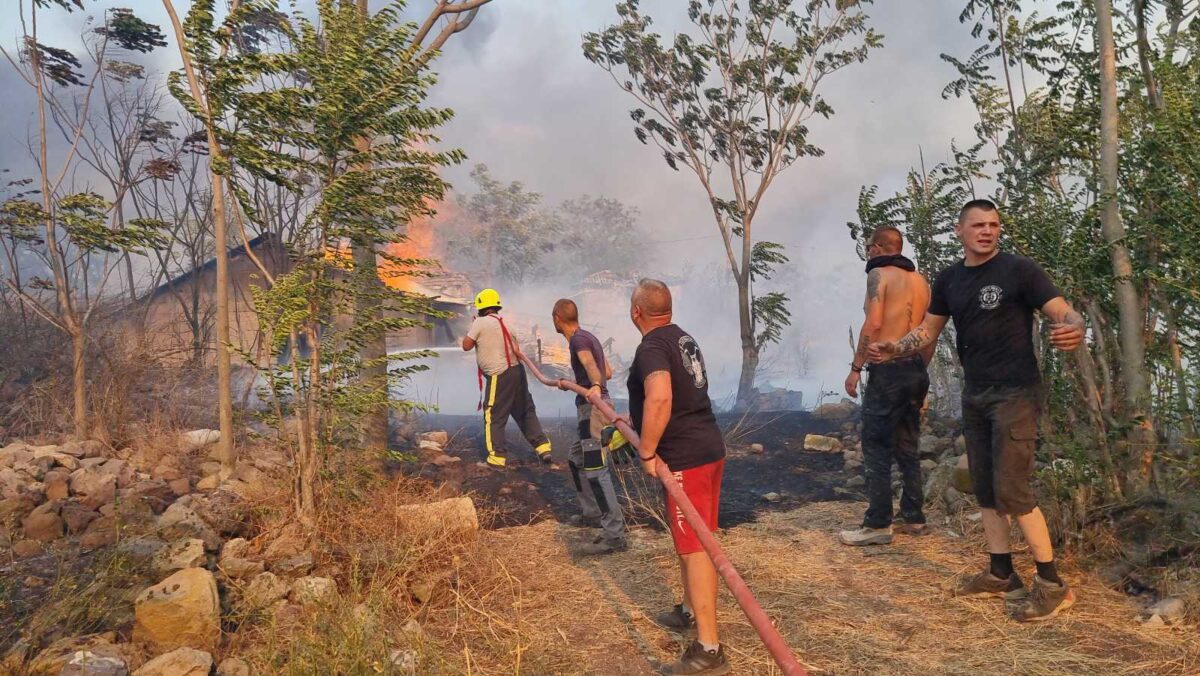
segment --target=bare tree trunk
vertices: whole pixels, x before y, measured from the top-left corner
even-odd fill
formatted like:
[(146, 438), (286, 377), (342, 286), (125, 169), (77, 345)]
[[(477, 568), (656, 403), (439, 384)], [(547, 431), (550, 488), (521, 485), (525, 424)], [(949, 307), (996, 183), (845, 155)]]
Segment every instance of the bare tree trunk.
[[(386, 449), (388, 442), (388, 414), (389, 408), (387, 348), (385, 332), (381, 332), (376, 336), (367, 337), (360, 349), (359, 356), (361, 361), (360, 376), (363, 386), (382, 398), (363, 416), (361, 440), (363, 447), (369, 449)], [(355, 269), (354, 274), (358, 279), (358, 288), (356, 296), (356, 312), (360, 321), (375, 322), (382, 320), (383, 312), (381, 294), (383, 290), (378, 275), (376, 256), (373, 248), (369, 245), (352, 245)]]
[[(84, 325), (80, 321), (76, 309), (66, 259), (60, 242), (54, 217), (53, 188), (49, 177), (48, 162), (48, 146), (45, 103), (46, 97), (40, 53), (37, 49), (30, 50), (37, 103), (38, 125), (38, 159), (40, 167), (41, 193), (45, 215), (45, 244), (53, 275), (58, 312), (62, 327), (73, 340), (73, 362), (74, 436), (79, 442), (87, 438), (88, 420), (86, 385), (82, 352), (86, 338)], [(32, 3), (31, 12), (34, 42), (38, 40), (37, 3)]]
[[(162, 0), (172, 23), (190, 89), (197, 106), (204, 116), (210, 155), (210, 172), (215, 242), (217, 315), (216, 320), (216, 347), (219, 427), (218, 456), (222, 466), (221, 477), (226, 478), (233, 473), (236, 461), (233, 443), (233, 427), (229, 319), (229, 283), (227, 237), (222, 179), (213, 168), (222, 158), (223, 153), (214, 132), (205, 95), (201, 89), (185, 45), (183, 29), (171, 0)], [(236, 9), (238, 2), (234, 0), (232, 8)]]
[(1114, 386), (1109, 360), (1108, 340), (1106, 336), (1108, 327), (1105, 319), (1094, 299), (1087, 299), (1084, 304), (1088, 315), (1091, 321), (1096, 352), (1095, 359), (1101, 379), (1101, 406), (1106, 416), (1111, 416), (1113, 412)]
[(1108, 430), (1102, 406), (1101, 395), (1097, 385), (1095, 364), (1088, 346), (1084, 343), (1074, 352), (1080, 369), (1078, 373), (1085, 398), (1090, 421), (1094, 430), (1096, 447), (1096, 456), (1103, 475), (1106, 496), (1121, 499), (1121, 490), (1112, 459), (1108, 441)]
[[(216, 294), (217, 306), (215, 347), (218, 379), (218, 407), (220, 439), (218, 443), (218, 457), (222, 466), (221, 479), (227, 478), (233, 474), (236, 462), (233, 443), (232, 387), (231, 377), (230, 336), (230, 287), (225, 209), (221, 177), (214, 170), (211, 174), (213, 197), (214, 231), (216, 266)], [(210, 147), (218, 147), (216, 138), (210, 128), (208, 135)]]
[[(315, 437), (310, 415), (311, 407), (310, 402), (314, 400), (310, 384), (309, 388), (302, 388), (303, 376), (299, 368), (300, 350), (299, 332), (293, 328), (289, 337), (289, 343), (293, 382), (293, 414), (297, 421), (296, 429), (297, 439), (297, 455), (295, 459), (295, 484), (293, 492), (293, 505), (300, 523), (310, 528), (315, 522), (315, 480), (317, 472), (316, 462)], [(301, 401), (298, 397), (303, 390), (309, 393), (305, 401)]]
[(88, 418), (85, 350), (87, 341), (85, 333), (81, 330), (71, 331), (73, 354), (72, 366), (73, 372), (74, 437), (78, 442), (88, 439)]
[(1138, 59), (1147, 93), (1147, 97), (1154, 109), (1161, 110), (1163, 106), (1162, 98), (1150, 61), (1150, 45), (1147, 33), (1146, 19), (1147, 5), (1146, 0), (1133, 0), (1136, 30)]
[[(743, 274), (737, 278), (739, 323), (742, 352), (742, 361), (737, 396), (737, 409), (746, 411), (753, 405), (756, 393), (755, 380), (760, 354), (755, 339), (748, 274)], [(747, 273), (749, 268), (743, 268)]]
[[(390, 400), (387, 355), (387, 336), (383, 331), (376, 336), (369, 336), (361, 347), (359, 356), (362, 363), (360, 376), (365, 387), (373, 393), (382, 393), (382, 400), (371, 407), (362, 421), (361, 445), (368, 449), (386, 449), (388, 444), (389, 404)], [(383, 319), (383, 305), (381, 297), (383, 286), (379, 279), (375, 249), (371, 243), (352, 243), (352, 254), (360, 286), (356, 301), (356, 311), (362, 321), (377, 322)], [(357, 0), (357, 8), (360, 20), (365, 23), (369, 17), (368, 0)], [(370, 139), (363, 138), (356, 141), (359, 151), (368, 151), (370, 146)], [(371, 167), (356, 167), (367, 171)]]
[(1182, 434), (1189, 439), (1195, 439), (1197, 435), (1195, 423), (1190, 404), (1189, 388), (1187, 382), (1186, 371), (1183, 364), (1182, 350), (1178, 337), (1178, 325), (1174, 311), (1166, 306), (1167, 340), (1171, 361), (1171, 369), (1174, 377), (1177, 394), (1177, 405), (1180, 417)]
[(1125, 241), (1126, 231), (1121, 217), (1119, 201), (1119, 128), (1115, 47), (1113, 32), (1111, 0), (1096, 0), (1097, 32), (1100, 55), (1101, 113), (1101, 154), (1100, 169), (1102, 209), (1101, 220), (1102, 230), (1110, 248), (1120, 328), (1121, 375), (1124, 382), (1128, 419), (1135, 423), (1129, 434), (1132, 453), (1129, 480), (1134, 493), (1144, 493), (1149, 487), (1154, 457), (1155, 437), (1152, 413), (1148, 405), (1149, 391), (1145, 371), (1145, 350), (1138, 292), (1134, 284), (1132, 260)]

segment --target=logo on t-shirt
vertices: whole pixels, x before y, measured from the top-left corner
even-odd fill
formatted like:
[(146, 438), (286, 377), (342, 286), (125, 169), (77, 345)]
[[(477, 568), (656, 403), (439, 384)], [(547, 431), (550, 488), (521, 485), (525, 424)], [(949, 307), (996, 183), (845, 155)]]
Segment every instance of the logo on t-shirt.
[(1003, 290), (998, 285), (987, 285), (980, 290), (979, 296), (980, 308), (987, 310), (992, 310), (999, 307), (1003, 294)]
[(704, 361), (698, 345), (690, 335), (682, 335), (679, 340), (678, 344), (683, 365), (693, 380), (695, 386), (698, 390), (706, 385), (706, 375)]

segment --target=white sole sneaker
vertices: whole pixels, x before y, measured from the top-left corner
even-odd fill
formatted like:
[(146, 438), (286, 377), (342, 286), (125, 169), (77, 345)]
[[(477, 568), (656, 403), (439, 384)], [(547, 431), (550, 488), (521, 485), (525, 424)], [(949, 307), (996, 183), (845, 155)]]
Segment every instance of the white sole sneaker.
[(864, 535), (861, 531), (858, 530), (854, 531), (842, 531), (839, 535), (839, 540), (844, 544), (850, 546), (860, 546), (883, 545), (892, 543), (893, 539), (893, 534), (889, 531), (880, 531), (872, 534)]

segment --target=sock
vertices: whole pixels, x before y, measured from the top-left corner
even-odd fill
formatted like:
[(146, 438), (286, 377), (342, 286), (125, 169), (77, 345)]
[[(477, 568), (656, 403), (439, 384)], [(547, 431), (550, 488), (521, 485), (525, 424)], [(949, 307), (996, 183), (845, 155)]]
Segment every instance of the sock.
[(707, 652), (712, 653), (716, 653), (720, 647), (719, 643), (714, 644), (710, 644), (700, 641), (698, 641), (703, 649)]
[(1052, 560), (1048, 562), (1036, 562), (1037, 575), (1044, 580), (1057, 584), (1062, 584), (1062, 581), (1057, 572), (1055, 562)]
[(990, 571), (993, 576), (1003, 579), (1007, 579), (1014, 573), (1011, 553), (1001, 553), (1003, 554), (990, 553)]

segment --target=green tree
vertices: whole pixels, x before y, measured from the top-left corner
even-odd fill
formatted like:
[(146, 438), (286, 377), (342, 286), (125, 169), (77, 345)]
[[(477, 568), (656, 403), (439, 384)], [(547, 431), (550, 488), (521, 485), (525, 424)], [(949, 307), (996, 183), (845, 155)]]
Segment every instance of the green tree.
[(647, 261), (645, 236), (639, 222), (640, 215), (637, 209), (626, 205), (615, 199), (601, 196), (593, 197), (586, 195), (561, 202), (558, 208), (558, 219), (561, 224), (561, 242), (571, 253), (565, 257), (566, 267), (563, 272), (575, 278), (606, 270), (628, 277), (643, 269)]
[[(89, 270), (93, 254), (140, 252), (161, 245), (161, 222), (148, 219), (132, 221), (123, 229), (109, 227), (110, 200), (92, 192), (68, 192), (63, 185), (78, 163), (78, 149), (88, 130), (88, 117), (95, 83), (103, 75), (108, 45), (144, 53), (163, 42), (157, 26), (142, 22), (127, 10), (106, 11), (92, 74), (85, 76), (82, 62), (70, 51), (41, 43), (39, 32), (46, 11), (55, 5), (68, 12), (84, 8), (83, 0), (21, 0), (19, 10), (24, 18), (18, 60), (5, 53), (32, 92), (36, 105), (37, 134), (32, 144), (39, 172), (35, 181), (37, 200), (29, 199), (30, 193), (10, 198), (0, 206), (0, 235), (10, 241), (6, 249), (35, 246), (51, 273), (51, 279), (36, 278), (24, 286), (14, 265), (4, 282), (28, 309), (69, 336), (72, 346), (74, 436), (81, 441), (89, 435), (86, 352), (89, 324), (104, 289), (89, 289)], [(47, 130), (48, 117), (54, 117), (66, 137), (67, 146), (57, 159), (58, 170), (51, 168), (51, 145)], [(59, 98), (82, 88), (70, 108)], [(109, 267), (108, 257), (103, 257), (102, 266)]]
[[(388, 354), (369, 362), (362, 357), (363, 346), (385, 338), (388, 333), (424, 323), (424, 317), (439, 315), (427, 299), (379, 285), (376, 269), (358, 265), (351, 248), (367, 249), (401, 274), (421, 274), (427, 261), (400, 259), (386, 253), (387, 244), (403, 241), (406, 223), (428, 215), (447, 187), (437, 169), (462, 160), (462, 153), (424, 150), (437, 142), (430, 132), (450, 119), (451, 111), (423, 106), (434, 80), (427, 57), (413, 41), (420, 27), (399, 21), (402, 6), (396, 3), (364, 19), (353, 3), (319, 0), (315, 21), (300, 15), (280, 28), (286, 36), (284, 51), (234, 50), (243, 23), (263, 8), (249, 3), (217, 24), (210, 19), (211, 0), (195, 3), (188, 20), (188, 44), (205, 46), (204, 69), (210, 73), (209, 100), (238, 124), (214, 128), (220, 147), (228, 150), (222, 169), (238, 201), (233, 213), (240, 229), (261, 217), (246, 187), (254, 180), (268, 180), (293, 191), (316, 190), (316, 200), (292, 241), (293, 269), (276, 277), (260, 265), (265, 284), (255, 292), (255, 309), (272, 350), (272, 366), (265, 367), (278, 420), (291, 413), (297, 419), (295, 507), (302, 521), (310, 521), (316, 507), (319, 477), (330, 447), (358, 445), (364, 420), (381, 407), (410, 407), (410, 403), (390, 400), (389, 391), (422, 365), (390, 367)], [(388, 378), (382, 385), (359, 374), (381, 363)], [(430, 355), (416, 353), (390, 356), (396, 363)]]
[[(1132, 11), (1110, 16), (1108, 3), (1063, 3), (1046, 16), (1029, 10), (1027, 2), (971, 0), (960, 17), (981, 43), (967, 58), (943, 57), (959, 71), (943, 95), (969, 98), (977, 108), (976, 143), (969, 154), (955, 153), (954, 170), (969, 177), (960, 196), (994, 193), (1004, 213), (1007, 248), (1037, 259), (1090, 321), (1087, 345), (1070, 356), (1043, 349), (1041, 357), (1050, 393), (1049, 421), (1057, 442), (1049, 450), (1074, 447), (1091, 456), (1104, 480), (1099, 489), (1113, 498), (1146, 492), (1154, 477), (1181, 465), (1168, 461), (1172, 453), (1195, 453), (1195, 377), (1188, 365), (1198, 358), (1197, 233), (1190, 225), (1200, 219), (1194, 127), (1200, 95), (1200, 69), (1195, 48), (1199, 26), (1185, 2), (1132, 2)], [(917, 230), (925, 218), (912, 208), (912, 181), (908, 192), (876, 203), (874, 189), (865, 189), (861, 223), (892, 219)], [(950, 242), (944, 236), (914, 239), (919, 256), (933, 254)], [(1081, 476), (1081, 505), (1092, 488)], [(1160, 492), (1172, 483), (1159, 481)]]
[(452, 226), (449, 249), (456, 264), (466, 268), (483, 283), (490, 285), (505, 284), (520, 285), (537, 278), (538, 272), (547, 269), (544, 257), (558, 250), (562, 229), (556, 214), (542, 205), (542, 197), (539, 193), (528, 191), (522, 183), (514, 181), (506, 184), (495, 178), (485, 164), (476, 164), (470, 175), (478, 191), (459, 200), (463, 213)]
[[(451, 36), (465, 31), (473, 22), (483, 5), (488, 4), (491, 0), (438, 0), (423, 22), (409, 36), (408, 46), (413, 52), (414, 63), (418, 65), (426, 63), (441, 50)], [(362, 295), (358, 301), (363, 305), (357, 310), (373, 321), (382, 321), (384, 309), (376, 299), (382, 290), (377, 271), (377, 257), (373, 247), (353, 240), (351, 246), (355, 264), (361, 272), (364, 283), (376, 286), (376, 293)], [(362, 365), (360, 375), (369, 386), (379, 390), (387, 388), (387, 350), (385, 336), (379, 335), (362, 344), (360, 355)], [(388, 436), (388, 414), (386, 405), (380, 405), (370, 412), (364, 422), (362, 442), (369, 447), (386, 448)], [(355, 0), (359, 19), (365, 22), (369, 17), (368, 0)], [(368, 151), (373, 139), (365, 137), (359, 139), (360, 151)]]
[(778, 339), (780, 328), (786, 324), (785, 297), (778, 293), (757, 299), (752, 288), (772, 250), (758, 247), (753, 228), (758, 211), (779, 173), (804, 156), (818, 156), (823, 152), (809, 140), (809, 123), (815, 116), (830, 117), (834, 111), (818, 92), (826, 77), (845, 67), (865, 60), (870, 50), (881, 45), (881, 39), (867, 24), (867, 16), (856, 7), (863, 3), (838, 0), (815, 0), (798, 4), (785, 0), (756, 0), (744, 3), (728, 0), (689, 0), (686, 11), (696, 34), (678, 34), (668, 44), (652, 30), (652, 18), (641, 11), (638, 0), (617, 3), (618, 23), (583, 37), (584, 55), (611, 75), (616, 83), (638, 101), (631, 114), (638, 140), (656, 145), (669, 168), (678, 170), (681, 165), (693, 172), (706, 193), (737, 290), (742, 362), (737, 401), (742, 408), (752, 404), (756, 371), (763, 346)]

